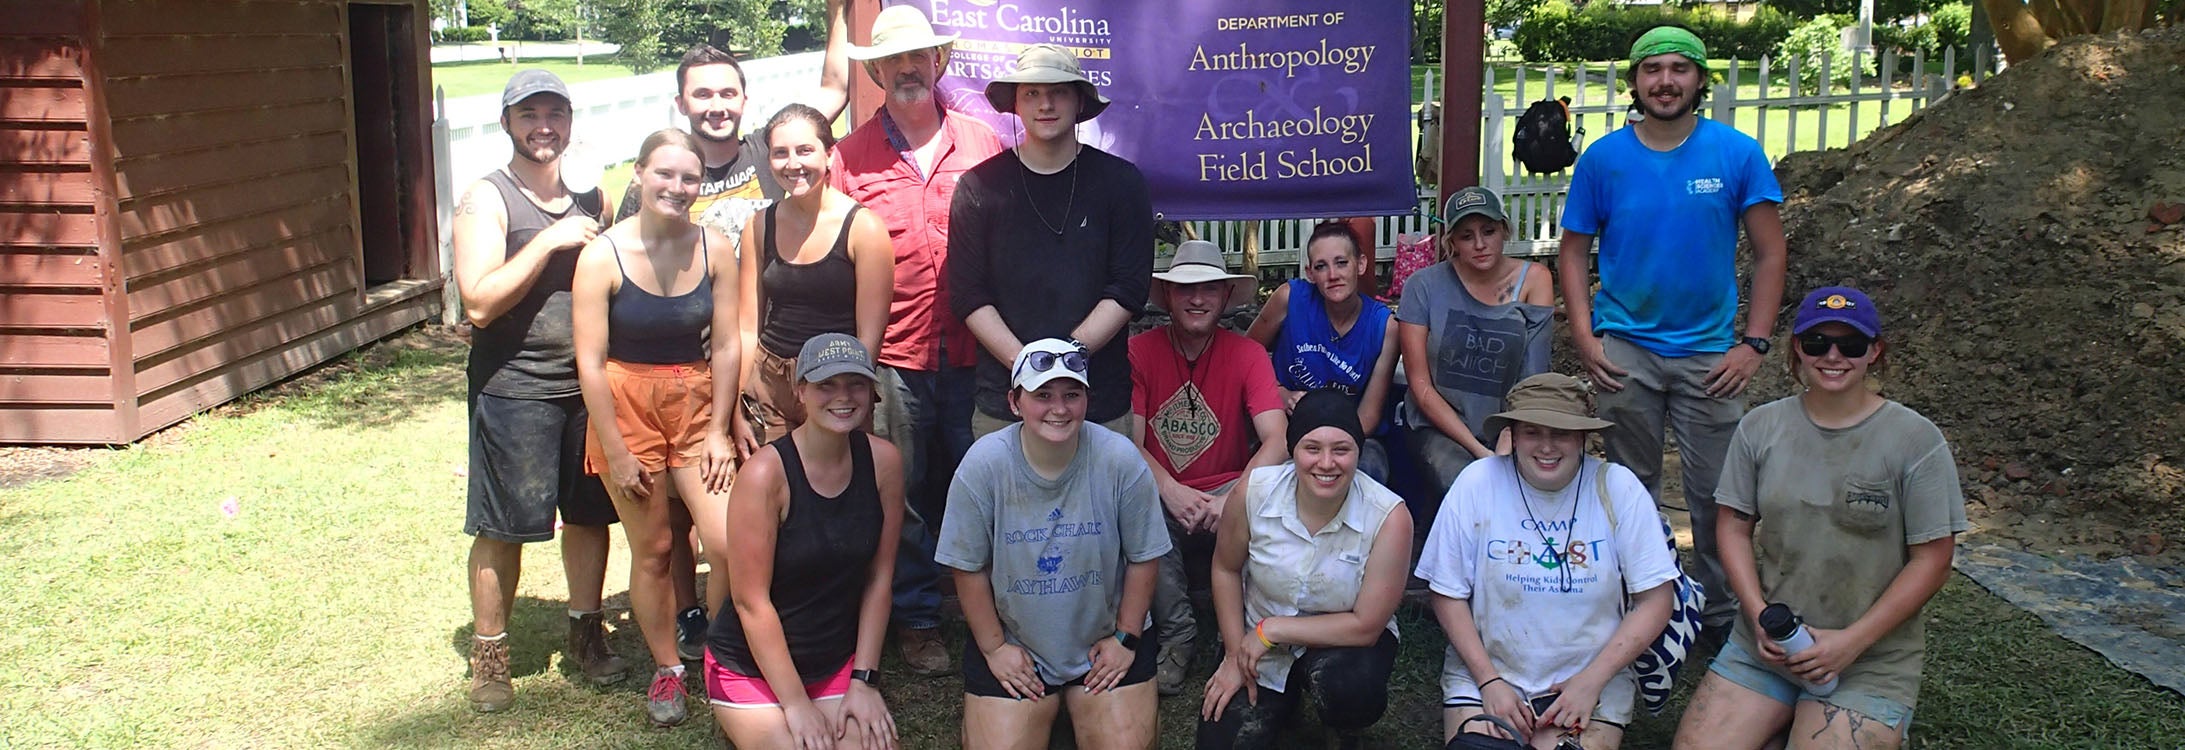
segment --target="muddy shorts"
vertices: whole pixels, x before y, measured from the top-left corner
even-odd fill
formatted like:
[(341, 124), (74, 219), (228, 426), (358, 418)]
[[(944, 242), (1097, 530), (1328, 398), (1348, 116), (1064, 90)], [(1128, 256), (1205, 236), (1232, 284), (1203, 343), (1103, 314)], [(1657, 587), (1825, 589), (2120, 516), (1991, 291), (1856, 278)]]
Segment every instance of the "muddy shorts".
[(751, 368), (751, 376), (743, 389), (744, 404), (754, 432), (761, 443), (771, 443), (806, 421), (805, 410), (795, 391), (796, 357), (779, 357), (762, 347), (755, 348), (755, 361)]
[(507, 398), (474, 392), (469, 396), (468, 453), (468, 498), (464, 533), (514, 543), (541, 542), (554, 538), (557, 511), (563, 523), (582, 526), (606, 526), (619, 520), (600, 480), (583, 472), (587, 413), (579, 395), (548, 399)]
[[(660, 473), (670, 467), (697, 466), (702, 457), (706, 432), (712, 421), (712, 376), (707, 362), (653, 365), (608, 360), (605, 365), (608, 387), (615, 404), (615, 422), (628, 450), (647, 473)], [(595, 439), (586, 443), (585, 470), (595, 475), (605, 473), (607, 463), (602, 445)]]
[[(992, 673), (983, 654), (974, 642), (968, 641), (963, 652), (962, 667), (965, 693), (982, 697), (1013, 698)], [(1138, 638), (1139, 645), (1135, 652), (1133, 661), (1116, 685), (1122, 687), (1143, 683), (1153, 678), (1157, 672), (1159, 640), (1150, 629)], [(1045, 683), (1045, 695), (1057, 695), (1064, 687), (1085, 685), (1086, 674), (1059, 684)]]

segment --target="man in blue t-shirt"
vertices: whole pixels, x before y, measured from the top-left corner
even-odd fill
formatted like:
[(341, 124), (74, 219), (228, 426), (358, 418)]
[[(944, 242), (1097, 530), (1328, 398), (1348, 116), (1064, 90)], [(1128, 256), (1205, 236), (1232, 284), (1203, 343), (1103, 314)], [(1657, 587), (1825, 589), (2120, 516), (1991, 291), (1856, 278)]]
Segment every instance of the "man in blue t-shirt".
[[(1562, 220), (1558, 274), (1579, 358), (1599, 390), (1601, 415), (1617, 424), (1603, 432), (1608, 459), (1629, 466), (1659, 500), (1665, 422), (1680, 446), (1684, 494), (1701, 563), (1694, 572), (1710, 598), (1704, 620), (1711, 638), (1726, 633), (1738, 609), (1725, 581), (1714, 539), (1715, 487), (1729, 440), (1744, 410), (1741, 394), (1767, 353), (1783, 291), (1787, 252), (1779, 211), (1783, 193), (1757, 141), (1725, 124), (1699, 118), (1696, 111), (1709, 89), (1705, 45), (1687, 29), (1660, 26), (1642, 35), (1632, 48), (1625, 78), (1642, 119), (1595, 142), (1576, 163)], [(1752, 244), (1751, 304), (1741, 333), (1735, 325), (1738, 302), (1736, 248), (1741, 223)], [(1600, 289), (1589, 295), (1588, 249), (1598, 237)]]

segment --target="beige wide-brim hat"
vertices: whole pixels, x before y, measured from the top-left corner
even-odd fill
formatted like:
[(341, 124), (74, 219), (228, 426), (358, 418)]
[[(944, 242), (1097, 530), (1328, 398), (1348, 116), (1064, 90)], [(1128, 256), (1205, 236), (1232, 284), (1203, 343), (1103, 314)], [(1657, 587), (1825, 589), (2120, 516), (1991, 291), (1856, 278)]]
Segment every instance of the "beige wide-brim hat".
[(1481, 439), (1490, 441), (1512, 422), (1530, 423), (1563, 430), (1590, 431), (1612, 427), (1614, 423), (1593, 417), (1587, 385), (1576, 378), (1558, 373), (1541, 373), (1520, 381), (1506, 396), (1507, 410), (1488, 416), (1483, 425), (1487, 433)]
[(1178, 246), (1168, 270), (1153, 274), (1148, 299), (1155, 307), (1166, 310), (1169, 296), (1169, 285), (1186, 285), (1224, 281), (1230, 282), (1231, 291), (1220, 312), (1225, 313), (1252, 301), (1256, 289), (1251, 276), (1228, 273), (1222, 251), (1217, 244), (1203, 240), (1188, 240)]
[(1014, 113), (1017, 83), (1047, 84), (1076, 83), (1081, 87), (1083, 102), (1075, 122), (1081, 123), (1091, 120), (1107, 108), (1110, 102), (1085, 75), (1075, 55), (1065, 48), (1052, 44), (1029, 45), (1015, 60), (1009, 72), (989, 82), (984, 90), (988, 103), (999, 113)]
[(911, 5), (898, 5), (885, 8), (875, 16), (872, 26), (872, 44), (868, 46), (851, 45), (846, 56), (852, 60), (868, 62), (919, 49), (942, 48), (942, 53), (958, 39), (958, 34), (942, 35), (937, 33), (924, 13)]

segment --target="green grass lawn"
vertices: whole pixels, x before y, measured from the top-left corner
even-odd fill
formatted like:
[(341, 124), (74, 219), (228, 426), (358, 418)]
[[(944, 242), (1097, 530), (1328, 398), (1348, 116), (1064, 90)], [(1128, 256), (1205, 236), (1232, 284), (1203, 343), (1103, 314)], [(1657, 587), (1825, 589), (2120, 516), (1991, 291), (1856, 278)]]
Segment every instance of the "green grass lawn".
[(590, 55), (583, 65), (578, 65), (574, 58), (526, 58), (515, 64), (491, 61), (444, 63), (431, 66), (431, 85), (445, 88), (447, 98), (452, 98), (500, 92), (514, 73), (521, 69), (540, 68), (553, 72), (569, 84), (631, 76), (630, 70), (606, 55)]
[[(463, 648), (470, 634), (462, 571), (469, 540), (461, 534), (464, 482), (463, 345), (443, 330), (428, 326), (131, 447), (102, 454), (74, 476), (0, 491), (0, 607), (10, 618), (0, 635), (0, 747), (300, 747), (719, 748), (706, 712), (674, 731), (648, 729), (641, 716), (642, 679), (604, 690), (579, 685), (560, 654), (564, 592), (558, 552), (552, 544), (531, 546), (512, 626), (518, 704), (512, 713), (482, 717), (466, 708)], [(2185, 700), (2114, 668), (1960, 577), (1928, 609), (1930, 652), (1913, 746), (1927, 748), (2173, 748), (2185, 733)], [(1424, 748), (1438, 745), (1439, 633), (1423, 610), (1403, 611), (1405, 640), (1388, 715), (1374, 731), (1376, 747)], [(908, 749), (957, 745), (960, 682), (897, 677), (885, 686)], [(625, 656), (643, 653), (627, 614), (627, 567), (619, 536), (607, 592), (617, 627), (611, 642)], [(1188, 747), (1198, 699), (1188, 696), (1162, 702), (1163, 748)], [(1664, 747), (1673, 729), (1673, 715), (1636, 722), (1628, 748)], [(1311, 747), (1319, 731), (1306, 728), (1296, 746)]]

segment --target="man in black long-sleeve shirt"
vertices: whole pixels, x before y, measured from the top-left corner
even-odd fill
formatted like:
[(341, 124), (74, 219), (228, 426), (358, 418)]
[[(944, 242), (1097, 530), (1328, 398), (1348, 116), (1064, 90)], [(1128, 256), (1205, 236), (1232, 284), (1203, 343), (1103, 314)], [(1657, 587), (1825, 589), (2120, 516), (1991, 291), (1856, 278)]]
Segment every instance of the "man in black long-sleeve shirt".
[(980, 343), (973, 431), (981, 437), (1017, 419), (1004, 398), (1011, 378), (1006, 363), (1013, 362), (1024, 341), (1051, 337), (1073, 340), (1090, 354), (1091, 401), (1085, 418), (1124, 433), (1131, 415), (1131, 382), (1128, 359), (1119, 334), (1146, 300), (1152, 269), (1152, 214), (1146, 182), (1134, 164), (1077, 141), (1075, 126), (1098, 115), (1107, 105), (1069, 51), (1053, 45), (1034, 45), (1019, 56), (1010, 72), (990, 83), (984, 92), (997, 111), (1017, 113), (1024, 125), (1024, 142), (979, 164), (961, 177), (951, 202), (948, 273), (952, 305)]

